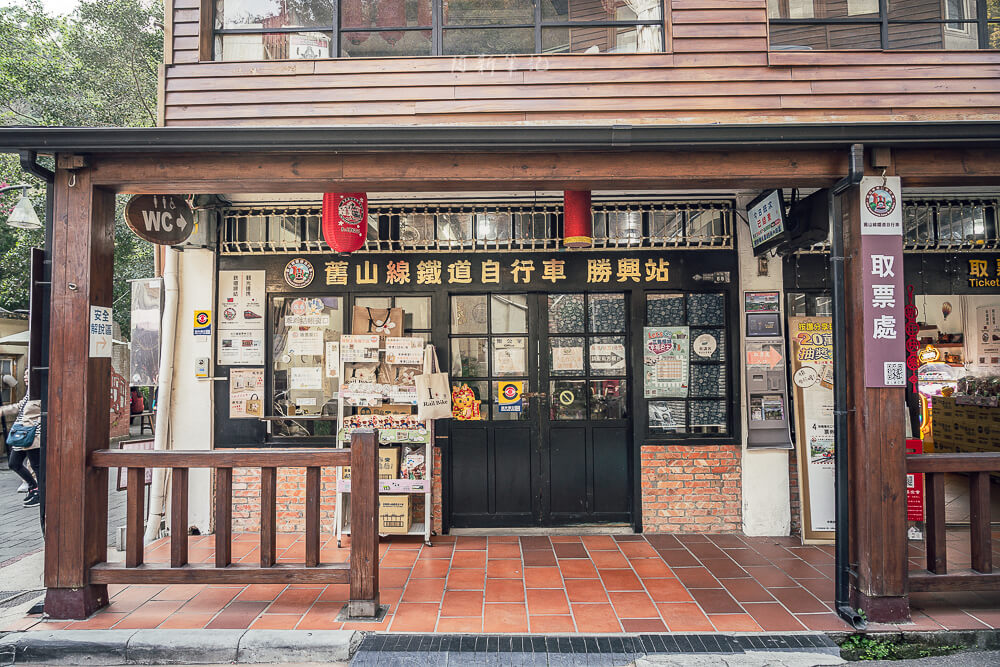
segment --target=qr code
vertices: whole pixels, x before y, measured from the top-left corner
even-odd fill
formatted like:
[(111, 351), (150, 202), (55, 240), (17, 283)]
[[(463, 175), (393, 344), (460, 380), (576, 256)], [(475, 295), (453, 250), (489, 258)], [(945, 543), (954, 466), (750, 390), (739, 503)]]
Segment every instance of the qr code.
[(906, 474), (906, 489), (915, 489), (915, 478), (914, 474)]
[(901, 361), (893, 361), (891, 362), (884, 362), (884, 384), (887, 386), (905, 386), (905, 362)]

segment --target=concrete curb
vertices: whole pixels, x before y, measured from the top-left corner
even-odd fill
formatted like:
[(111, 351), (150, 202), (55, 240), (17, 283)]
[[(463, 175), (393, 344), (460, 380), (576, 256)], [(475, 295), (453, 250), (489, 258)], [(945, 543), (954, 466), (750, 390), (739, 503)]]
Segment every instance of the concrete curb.
[(957, 645), (970, 649), (987, 650), (1000, 650), (1000, 630), (994, 629), (981, 629), (977, 630), (931, 630), (927, 631), (895, 630), (880, 630), (861, 632), (827, 632), (826, 634), (840, 645), (849, 637), (855, 634), (859, 634), (875, 638), (894, 638), (910, 644), (935, 645), (944, 645), (948, 644)]
[(202, 630), (166, 630), (67, 630), (12, 633), (0, 638), (0, 655), (15, 664), (63, 665), (71, 666), (155, 664), (234, 664), (336, 662), (347, 662), (361, 640), (361, 633), (349, 631)]

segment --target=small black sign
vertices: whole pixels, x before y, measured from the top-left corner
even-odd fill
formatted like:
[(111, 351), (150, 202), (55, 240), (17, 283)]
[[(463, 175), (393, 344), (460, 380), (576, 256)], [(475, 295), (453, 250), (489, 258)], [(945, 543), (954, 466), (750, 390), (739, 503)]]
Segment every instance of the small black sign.
[(126, 207), (125, 216), (128, 226), (141, 238), (155, 244), (166, 245), (176, 245), (188, 239), (194, 230), (194, 215), (188, 203), (181, 196), (153, 194), (132, 196)]

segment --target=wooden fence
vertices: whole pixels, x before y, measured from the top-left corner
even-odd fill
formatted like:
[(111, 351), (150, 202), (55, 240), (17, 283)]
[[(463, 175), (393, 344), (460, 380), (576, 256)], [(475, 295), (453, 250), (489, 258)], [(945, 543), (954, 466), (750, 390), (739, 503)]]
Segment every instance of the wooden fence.
[[(124, 563), (99, 563), (91, 568), (91, 582), (98, 584), (178, 583), (201, 584), (264, 583), (350, 583), (349, 616), (372, 617), (378, 613), (377, 454), (377, 431), (368, 430), (353, 433), (351, 449), (236, 449), (203, 451), (145, 451), (99, 450), (90, 454), (90, 467), (99, 469), (126, 468), (127, 483), (126, 551)], [(321, 468), (348, 465), (352, 467), (351, 546), (349, 563), (320, 563), (320, 538)], [(305, 557), (303, 563), (276, 563), (276, 483), (278, 467), (305, 467), (306, 473), (305, 520)], [(261, 469), (260, 565), (232, 562), (232, 473), (235, 466)], [(214, 515), (215, 519), (215, 563), (190, 563), (188, 557), (188, 473), (191, 468), (209, 468), (215, 471)], [(144, 563), (144, 484), (146, 468), (171, 468), (170, 563)]]
[[(963, 453), (959, 454), (920, 454), (907, 456), (907, 472), (926, 474), (926, 572), (911, 572), (909, 576), (909, 588), (911, 592), (942, 591), (1000, 590), (1000, 574), (992, 572), (992, 545), (990, 505), (990, 473), (1000, 472), (1000, 453)], [(971, 571), (948, 573), (945, 509), (944, 477), (945, 473), (965, 473), (969, 477), (971, 562)]]

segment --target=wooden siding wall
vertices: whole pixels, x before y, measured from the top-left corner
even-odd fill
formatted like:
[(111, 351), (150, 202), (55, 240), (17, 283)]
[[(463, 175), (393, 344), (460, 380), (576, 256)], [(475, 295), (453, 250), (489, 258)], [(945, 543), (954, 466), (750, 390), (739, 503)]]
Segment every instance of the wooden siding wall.
[(668, 0), (668, 54), (503, 56), (491, 59), (436, 57), (392, 59), (198, 63), (199, 0), (174, 0), (173, 64), (166, 67), (164, 110), (166, 125), (262, 125), (588, 123), (701, 123), (993, 119), (1000, 110), (1000, 52), (952, 51), (869, 52), (767, 51), (766, 0)]

